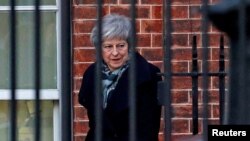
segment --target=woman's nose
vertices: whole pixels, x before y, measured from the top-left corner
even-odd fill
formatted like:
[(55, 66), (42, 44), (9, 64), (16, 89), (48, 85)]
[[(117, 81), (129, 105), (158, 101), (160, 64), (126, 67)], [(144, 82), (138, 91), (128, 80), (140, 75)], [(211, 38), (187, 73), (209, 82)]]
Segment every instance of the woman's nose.
[(118, 52), (116, 47), (114, 47), (111, 53), (113, 55), (118, 55)]

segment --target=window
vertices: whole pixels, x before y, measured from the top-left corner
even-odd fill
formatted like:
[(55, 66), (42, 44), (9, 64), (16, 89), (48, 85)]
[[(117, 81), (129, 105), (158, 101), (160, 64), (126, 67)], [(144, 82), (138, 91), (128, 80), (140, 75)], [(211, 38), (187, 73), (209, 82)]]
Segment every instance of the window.
[[(59, 114), (58, 106), (59, 94), (59, 82), (58, 78), (59, 73), (58, 48), (58, 34), (59, 16), (58, 2), (55, 0), (41, 0), (41, 60), (42, 69), (41, 85), (41, 137), (42, 141), (56, 141), (57, 139), (56, 135), (58, 131), (58, 124), (56, 119)], [(16, 13), (16, 21), (17, 39), (16, 43), (17, 47), (17, 89), (16, 93), (18, 102), (17, 115), (17, 127), (18, 141), (32, 141), (34, 140), (32, 131), (34, 131), (33, 121), (34, 93), (34, 9), (35, 11), (34, 0), (17, 0)], [(9, 0), (1, 0), (0, 4), (0, 67), (0, 132), (1, 140), (8, 141), (8, 130), (9, 110), (8, 108), (10, 96), (10, 73), (9, 75), (10, 67), (10, 25), (10, 11)]]
[[(31, 100), (19, 100), (17, 103), (17, 127), (18, 141), (30, 141), (34, 140), (34, 129), (33, 131), (34, 125), (34, 102)], [(42, 141), (53, 141), (53, 101), (43, 101), (41, 104), (41, 131)], [(8, 141), (8, 130), (9, 132), (8, 125), (8, 119), (9, 121), (8, 115), (9, 117), (8, 101), (1, 101), (0, 104), (0, 132), (1, 140), (6, 141)]]

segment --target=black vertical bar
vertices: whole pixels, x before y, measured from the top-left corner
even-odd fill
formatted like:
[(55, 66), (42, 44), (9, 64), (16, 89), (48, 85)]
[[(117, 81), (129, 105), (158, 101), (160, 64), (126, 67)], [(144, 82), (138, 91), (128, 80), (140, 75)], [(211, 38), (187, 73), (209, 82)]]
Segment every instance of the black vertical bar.
[(135, 3), (136, 5), (136, 0), (131, 0), (130, 14), (131, 20), (131, 26), (132, 24), (131, 31), (132, 36), (131, 34), (130, 40), (131, 46), (130, 45), (131, 50), (130, 54), (130, 58), (129, 77), (129, 107), (130, 105), (129, 112), (129, 141), (137, 141), (136, 136), (136, 115), (136, 87), (135, 89), (136, 82), (135, 78), (136, 70), (135, 56), (136, 40), (136, 10)]
[[(231, 46), (232, 46), (230, 54), (230, 65), (231, 63), (230, 72), (230, 91), (228, 108), (229, 113), (227, 119), (229, 124), (248, 124), (250, 123), (249, 100), (250, 99), (249, 92), (249, 86), (248, 86), (250, 78), (249, 71), (250, 70), (249, 63), (249, 44), (248, 39), (250, 38), (246, 36), (247, 28), (247, 24), (248, 14), (246, 10), (247, 10), (249, 2), (248, 4), (246, 0), (240, 0), (235, 4), (238, 4), (234, 7), (237, 7), (236, 12), (236, 17), (238, 21), (237, 21), (235, 25), (234, 25), (237, 32), (233, 32), (233, 34), (237, 36), (231, 36)], [(243, 115), (245, 116), (240, 116)]]
[[(249, 74), (248, 69), (247, 69), (249, 65), (247, 61), (247, 55), (249, 55), (248, 50), (249, 52), (249, 47), (246, 47), (246, 1), (244, 0), (240, 0), (238, 16), (238, 22), (239, 36), (238, 34), (239, 40), (239, 53), (236, 55), (241, 56), (239, 60), (239, 62), (241, 63), (240, 71), (239, 76), (240, 74), (239, 78), (245, 78), (239, 81), (242, 81), (240, 82), (242, 87), (240, 88), (241, 93), (239, 95), (239, 100), (242, 99), (249, 99), (249, 92), (248, 88), (249, 82)], [(247, 100), (243, 100), (239, 102), (239, 109), (240, 113), (244, 113), (249, 107), (245, 105), (249, 105)], [(247, 123), (249, 115), (249, 112), (244, 114), (246, 114), (246, 116), (240, 116), (242, 117), (238, 119), (238, 123)]]
[(16, 141), (16, 134), (17, 124), (16, 120), (17, 116), (16, 111), (17, 106), (16, 105), (16, 91), (15, 93), (16, 87), (17, 78), (16, 71), (17, 70), (16, 67), (16, 46), (16, 13), (15, 8), (16, 2), (15, 0), (11, 0), (10, 3), (11, 8), (10, 15), (10, 72), (10, 82), (11, 94), (10, 109), (10, 132), (9, 136), (10, 141)]
[(71, 95), (72, 91), (72, 53), (71, 34), (72, 36), (71, 29), (71, 1), (69, 0), (61, 0), (60, 5), (61, 13), (60, 17), (60, 21), (61, 25), (60, 30), (61, 31), (60, 38), (61, 44), (60, 42), (61, 48), (61, 83), (60, 106), (61, 122), (60, 120), (61, 126), (61, 141), (71, 141), (73, 140), (72, 131), (73, 133), (72, 126), (72, 110), (73, 106), (72, 105), (72, 99)]
[(192, 73), (195, 75), (192, 75), (192, 107), (193, 111), (192, 109), (193, 127), (193, 135), (197, 134), (198, 132), (198, 60), (197, 56), (198, 58), (197, 51), (197, 40), (196, 35), (193, 36), (192, 51)]
[(41, 69), (41, 41), (40, 37), (41, 31), (41, 19), (39, 5), (40, 7), (40, 0), (36, 0), (35, 3), (35, 15), (34, 20), (35, 41), (34, 46), (35, 44), (35, 49), (34, 56), (35, 60), (34, 62), (35, 72), (34, 76), (35, 88), (35, 125), (35, 133), (34, 140), (36, 141), (40, 141), (41, 137), (40, 132), (41, 134), (40, 127), (41, 123), (40, 116), (40, 93)]
[(102, 115), (103, 115), (102, 111), (102, 107), (103, 97), (99, 95), (102, 93), (101, 74), (101, 68), (102, 62), (101, 55), (102, 37), (102, 0), (97, 0), (98, 7), (97, 10), (97, 19), (98, 29), (97, 27), (98, 35), (98, 41), (96, 49), (96, 56), (97, 60), (95, 74), (96, 72), (95, 83), (95, 116), (96, 114), (95, 120), (96, 126), (95, 141), (102, 141)]
[(163, 5), (163, 22), (164, 20), (163, 29), (163, 41), (164, 47), (163, 45), (164, 53), (164, 75), (165, 73), (164, 82), (165, 82), (164, 85), (165, 85), (163, 91), (165, 95), (166, 93), (166, 104), (164, 108), (164, 123), (165, 121), (164, 135), (165, 141), (169, 141), (171, 140), (172, 126), (172, 108), (171, 103), (172, 99), (171, 94), (171, 69), (171, 52), (172, 38), (171, 34), (172, 30), (171, 15), (171, 0), (164, 0)]
[(208, 0), (202, 0), (203, 9), (202, 16), (203, 14), (202, 23), (202, 48), (203, 46), (202, 55), (202, 72), (203, 70), (202, 77), (203, 77), (202, 82), (203, 94), (202, 98), (203, 106), (203, 127), (202, 125), (203, 131), (203, 140), (206, 141), (207, 141), (207, 136), (208, 114), (208, 78), (208, 33), (207, 35), (208, 27), (208, 20), (207, 16), (208, 6)]
[(223, 35), (221, 35), (220, 40), (220, 49), (219, 66), (219, 93), (220, 97), (219, 100), (220, 108), (219, 106), (220, 114), (220, 124), (223, 124), (224, 112), (225, 96), (225, 74), (224, 76), (225, 68), (225, 62), (224, 58), (225, 60), (224, 53), (224, 39)]

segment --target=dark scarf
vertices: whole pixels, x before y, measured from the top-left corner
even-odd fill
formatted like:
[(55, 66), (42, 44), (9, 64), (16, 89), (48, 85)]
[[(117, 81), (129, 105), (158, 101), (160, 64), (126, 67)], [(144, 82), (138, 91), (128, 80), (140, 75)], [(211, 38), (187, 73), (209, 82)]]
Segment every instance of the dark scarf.
[(103, 108), (106, 108), (107, 104), (108, 101), (110, 97), (112, 92), (116, 87), (117, 83), (119, 79), (122, 75), (123, 73), (128, 67), (129, 66), (128, 63), (125, 63), (123, 66), (116, 70), (112, 71), (110, 71), (110, 70), (106, 64), (104, 63), (103, 62), (102, 73), (102, 77), (103, 93)]

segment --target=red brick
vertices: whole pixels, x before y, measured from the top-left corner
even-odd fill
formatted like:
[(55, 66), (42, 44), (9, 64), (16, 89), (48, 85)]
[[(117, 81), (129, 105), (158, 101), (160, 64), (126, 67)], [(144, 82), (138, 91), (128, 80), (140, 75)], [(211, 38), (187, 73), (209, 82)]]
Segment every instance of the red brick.
[(129, 17), (130, 15), (129, 6), (110, 6), (110, 12), (112, 13), (116, 13), (127, 16)]
[[(201, 47), (197, 49), (198, 55), (198, 60), (202, 61), (203, 57), (205, 54), (204, 55), (205, 51), (204, 53), (204, 47)], [(207, 58), (208, 56), (208, 61), (211, 60), (211, 48), (208, 48), (207, 46), (207, 56), (208, 54)]]
[(162, 38), (162, 34), (152, 34), (152, 47), (162, 47), (162, 41), (163, 43)]
[(172, 62), (172, 72), (178, 73), (183, 72), (188, 72), (188, 62)]
[[(219, 60), (220, 56), (220, 49), (218, 48), (212, 48), (211, 51), (212, 55), (211, 56), (211, 60)], [(230, 48), (224, 48), (224, 58), (225, 62), (227, 60), (229, 60), (229, 50), (228, 49)]]
[(141, 32), (144, 33), (162, 33), (162, 20), (142, 20), (141, 23)]
[[(202, 101), (201, 91), (199, 89), (198, 94), (198, 102), (199, 104), (203, 102)], [(190, 98), (190, 103), (194, 102), (193, 101), (193, 93), (192, 92), (194, 91), (190, 91), (189, 100)]]
[(173, 120), (172, 132), (175, 133), (185, 133), (189, 132), (189, 125), (190, 127), (189, 122), (188, 120)]
[(103, 0), (103, 4), (117, 4), (119, 0)]
[(74, 12), (74, 19), (96, 19), (97, 14), (97, 10), (96, 6), (91, 6), (93, 7), (88, 6), (84, 6), (82, 7), (75, 7)]
[(208, 120), (208, 124), (211, 125), (219, 125), (219, 119), (218, 118), (216, 119), (212, 119)]
[(177, 104), (184, 103), (182, 104), (188, 103), (188, 91), (175, 91), (173, 92), (172, 93), (172, 103), (176, 103), (174, 104), (179, 103)]
[(137, 17), (140, 18), (150, 18), (150, 6), (139, 6), (137, 11), (138, 11)]
[(200, 133), (196, 135), (194, 135), (191, 133), (179, 134), (177, 133), (173, 135), (171, 141), (192, 141), (201, 140), (202, 138), (202, 134)]
[[(110, 6), (110, 9), (111, 13), (116, 13), (130, 17), (130, 6)], [(137, 9), (137, 17), (135, 18), (150, 18), (150, 7), (148, 6), (138, 6)]]
[(173, 77), (172, 80), (173, 80), (172, 83), (172, 88), (175, 89), (191, 89), (192, 87), (192, 82), (190, 77)]
[(191, 60), (192, 58), (192, 50), (190, 49), (181, 49), (177, 48), (179, 49), (173, 49), (172, 54), (173, 52), (172, 56), (172, 60), (180, 60), (178, 61), (183, 60)]
[(220, 40), (221, 34), (219, 33), (215, 34), (217, 33), (213, 34), (209, 34), (209, 42), (210, 46), (219, 47), (220, 45)]
[(88, 120), (87, 113), (86, 109), (81, 107), (74, 107), (74, 112), (75, 110), (74, 115), (74, 120), (78, 120), (76, 121), (81, 120)]
[[(218, 60), (219, 62), (220, 56), (220, 49), (218, 48), (212, 48), (211, 51), (212, 55), (211, 56), (211, 60)], [(228, 48), (224, 48), (224, 60), (226, 60), (224, 61), (229, 60), (229, 54), (228, 50), (229, 52)]]
[(212, 108), (213, 109), (212, 112), (213, 116), (212, 114), (212, 118), (219, 118), (220, 116), (220, 114), (219, 105), (213, 105)]
[(141, 4), (148, 4), (152, 5), (157, 4), (162, 4), (162, 0), (141, 0)]
[(219, 77), (213, 77), (212, 80), (212, 88), (217, 89), (219, 88), (219, 82), (220, 84), (219, 79)]
[(73, 99), (74, 106), (81, 106), (78, 101), (78, 92), (73, 92), (72, 96), (74, 97), (72, 97)]
[(163, 58), (162, 53), (162, 49), (157, 49), (153, 48), (155, 49), (143, 49), (141, 50), (142, 54), (147, 60), (152, 61), (158, 61), (162, 60), (162, 56)]
[(74, 22), (74, 33), (91, 33), (93, 26), (94, 28), (95, 21), (91, 20), (87, 20), (89, 21), (78, 22)]
[(175, 46), (184, 47), (188, 46), (188, 35), (186, 34), (172, 34), (172, 44)]
[(75, 34), (77, 35), (73, 35), (73, 45), (75, 48), (78, 47), (91, 47), (92, 45), (91, 41), (90, 40), (90, 34)]
[(173, 31), (176, 32), (197, 32), (201, 31), (201, 21), (199, 20), (174, 20), (172, 21), (173, 27)]
[(164, 134), (160, 134), (158, 135), (159, 141), (164, 141), (164, 140), (165, 135)]
[[(215, 89), (219, 89), (219, 84), (220, 86), (219, 82), (220, 84), (219, 79), (218, 77), (213, 77), (212, 82), (212, 88)], [(225, 76), (225, 80), (224, 83), (226, 84), (224, 84), (227, 89), (226, 85), (227, 87), (228, 85), (228, 76)]]
[(218, 103), (219, 101), (219, 95), (220, 95), (218, 90), (209, 90), (209, 101), (207, 102), (212, 103)]
[(76, 134), (83, 133), (87, 133), (88, 129), (89, 129), (88, 124), (88, 122), (86, 121), (76, 121), (78, 122), (74, 122), (74, 133)]
[(188, 18), (188, 6), (172, 6), (172, 18), (175, 19), (179, 19)]
[(75, 49), (74, 52), (74, 58), (75, 62), (93, 62), (94, 59), (95, 61), (95, 50), (93, 49)]
[(152, 19), (162, 19), (163, 15), (163, 11), (161, 10), (163, 10), (162, 7), (163, 6), (157, 6), (159, 5), (155, 6), (152, 6)]
[(208, 68), (209, 72), (219, 72), (219, 61), (216, 61), (212, 60), (214, 61), (209, 61), (209, 70)]
[(78, 5), (91, 4), (96, 4), (96, 0), (74, 0), (74, 4)]
[(74, 80), (74, 91), (79, 91), (81, 86), (82, 81), (82, 77), (80, 78), (76, 78), (72, 79)]
[[(97, 5), (97, 1), (95, 0), (74, 0), (73, 4), (76, 5), (82, 6), (83, 5), (87, 5), (85, 4), (90, 5)], [(103, 5), (110, 4), (117, 4), (118, 0), (104, 0), (102, 1)]]
[[(90, 19), (96, 19), (97, 17), (97, 6), (95, 5), (91, 6), (79, 6), (73, 7), (73, 16), (74, 14), (73, 19), (75, 20)], [(104, 15), (108, 14), (109, 10), (109, 6), (105, 6), (105, 4), (102, 8), (102, 15)]]
[[(173, 46), (178, 47), (188, 46), (188, 35), (186, 34), (172, 34), (172, 42)], [(152, 46), (155, 47), (153, 46), (158, 47), (163, 47), (163, 43), (162, 34), (153, 34), (152, 37)]]
[(137, 34), (137, 46), (140, 47), (150, 47), (151, 45), (151, 35), (149, 34)]

